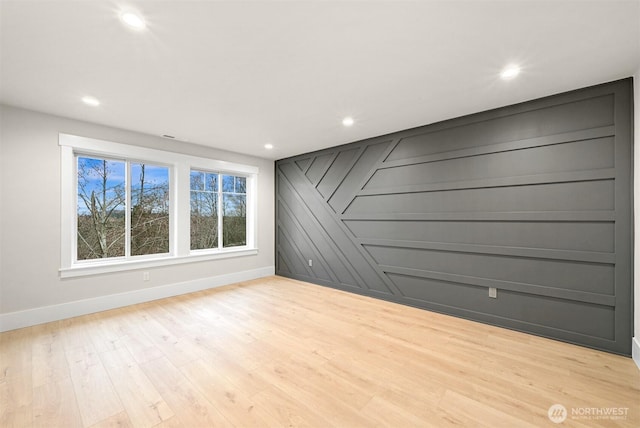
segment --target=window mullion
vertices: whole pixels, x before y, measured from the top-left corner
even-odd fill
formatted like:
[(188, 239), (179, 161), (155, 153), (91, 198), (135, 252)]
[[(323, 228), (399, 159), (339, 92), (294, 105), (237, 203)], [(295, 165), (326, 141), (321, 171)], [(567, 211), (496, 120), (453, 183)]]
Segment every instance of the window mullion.
[(218, 202), (218, 248), (220, 251), (223, 247), (223, 209), (222, 205), (223, 201), (222, 192), (222, 174), (218, 174), (218, 196), (217, 194)]
[[(123, 145), (61, 134), (60, 140), (62, 172), (62, 245), (61, 270), (99, 268), (123, 265), (122, 270), (126, 270), (125, 264), (163, 257), (204, 257), (208, 249), (211, 256), (242, 244), (243, 234), (255, 233), (255, 225), (247, 223), (256, 219), (248, 188), (244, 195), (237, 193), (239, 180), (245, 177), (250, 184), (257, 174), (257, 168), (233, 164), (237, 171), (228, 169), (231, 164), (225, 163), (223, 169), (218, 161)], [(217, 188), (202, 189), (202, 193), (213, 196), (217, 203), (216, 212), (202, 211), (210, 219), (202, 218), (198, 224), (203, 230), (202, 239), (210, 243), (191, 250), (191, 230), (192, 226), (190, 176), (192, 170), (202, 171), (212, 180), (217, 177)], [(149, 166), (144, 174), (144, 194), (148, 196), (138, 212), (138, 171), (142, 164)], [(96, 229), (95, 219), (91, 215), (99, 204), (104, 204), (106, 216), (100, 230)], [(217, 228), (217, 245), (211, 247), (210, 227)], [(242, 203), (246, 204), (246, 230), (242, 231)], [(92, 196), (93, 187), (107, 186), (108, 190), (99, 194)], [(245, 247), (254, 243), (256, 239), (247, 235)], [(108, 181), (99, 181), (101, 172), (108, 175)], [(80, 158), (82, 162), (82, 191), (80, 187)], [(210, 224), (212, 215), (217, 215), (216, 225)], [(136, 232), (136, 249), (133, 248), (133, 236)], [(228, 182), (227, 189), (223, 188), (225, 176)], [(167, 190), (168, 185), (169, 208), (166, 205)], [(107, 240), (107, 248), (103, 249), (103, 240)], [(225, 231), (231, 234), (225, 242)], [(136, 210), (131, 210), (136, 199)]]
[[(71, 257), (72, 263), (76, 263), (78, 260), (78, 216), (78, 202), (79, 198), (78, 193), (78, 157), (74, 152), (73, 154), (74, 167), (73, 172), (73, 187), (75, 196), (73, 201), (75, 208), (73, 218), (73, 222), (72, 226), (73, 233), (71, 241)], [(63, 216), (65, 215), (63, 212)]]
[(126, 160), (125, 181), (125, 258), (131, 258), (131, 162)]

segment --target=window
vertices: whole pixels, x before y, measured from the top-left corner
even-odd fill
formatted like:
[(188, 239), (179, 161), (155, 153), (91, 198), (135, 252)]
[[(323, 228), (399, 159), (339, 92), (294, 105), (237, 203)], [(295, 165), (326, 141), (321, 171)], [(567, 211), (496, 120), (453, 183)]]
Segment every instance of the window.
[(258, 168), (254, 167), (61, 134), (60, 139), (62, 158), (62, 246), (61, 277), (74, 276), (153, 266), (256, 254), (255, 223), (255, 192)]
[(219, 232), (220, 228), (219, 221), (220, 216), (218, 211), (219, 203), (219, 174), (200, 171), (191, 171), (190, 178), (190, 246), (191, 250), (210, 249), (219, 247)]
[(169, 171), (168, 167), (142, 163), (132, 163), (130, 167), (131, 186), (130, 197), (131, 204), (130, 217), (130, 252), (132, 256), (169, 253), (170, 249)]
[(246, 179), (243, 177), (228, 175), (222, 175), (222, 185), (223, 235), (223, 247), (227, 247), (242, 246), (246, 244)]
[[(196, 170), (191, 170), (190, 177), (191, 238), (191, 250), (245, 246), (246, 244), (246, 177)], [(222, 240), (218, 239), (222, 235)]]
[(84, 157), (77, 157), (77, 260), (83, 260), (125, 256), (126, 214), (126, 195), (125, 162)]
[(77, 252), (76, 257), (77, 261), (169, 253), (170, 246), (169, 175), (169, 167), (144, 163), (113, 160), (77, 155)]

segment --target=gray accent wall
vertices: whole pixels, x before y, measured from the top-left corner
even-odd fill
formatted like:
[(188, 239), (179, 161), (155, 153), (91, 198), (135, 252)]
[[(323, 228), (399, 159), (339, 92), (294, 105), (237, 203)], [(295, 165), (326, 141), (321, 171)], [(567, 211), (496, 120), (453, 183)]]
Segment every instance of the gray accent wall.
[[(626, 355), (631, 353), (632, 323), (632, 79), (626, 79), (281, 160), (276, 162), (276, 274)], [(497, 298), (489, 298), (489, 288), (497, 288)]]

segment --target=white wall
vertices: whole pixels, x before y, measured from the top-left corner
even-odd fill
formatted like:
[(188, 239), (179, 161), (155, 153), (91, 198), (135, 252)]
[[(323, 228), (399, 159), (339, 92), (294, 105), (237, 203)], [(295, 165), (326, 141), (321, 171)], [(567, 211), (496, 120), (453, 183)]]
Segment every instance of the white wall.
[[(55, 305), (41, 321), (49, 319), (56, 311), (69, 315), (82, 309), (84, 302), (76, 302), (87, 298), (85, 307), (100, 308), (100, 297), (121, 293), (129, 293), (141, 300), (162, 289), (165, 295), (169, 287), (160, 286), (196, 281), (202, 289), (205, 278), (232, 279), (240, 272), (273, 272), (274, 257), (274, 161), (168, 140), (162, 138), (39, 113), (7, 106), (0, 106), (0, 330), (15, 321), (16, 312)], [(146, 269), (150, 274), (150, 281), (143, 283), (141, 270), (60, 280), (58, 273), (61, 247), (60, 236), (60, 150), (58, 143), (58, 133), (72, 134), (116, 142), (181, 152), (186, 154), (257, 166), (260, 170), (258, 178), (258, 255)], [(37, 321), (42, 311), (26, 311), (21, 318), (28, 316)], [(118, 299), (111, 298), (112, 306), (116, 300), (121, 304), (127, 295)]]

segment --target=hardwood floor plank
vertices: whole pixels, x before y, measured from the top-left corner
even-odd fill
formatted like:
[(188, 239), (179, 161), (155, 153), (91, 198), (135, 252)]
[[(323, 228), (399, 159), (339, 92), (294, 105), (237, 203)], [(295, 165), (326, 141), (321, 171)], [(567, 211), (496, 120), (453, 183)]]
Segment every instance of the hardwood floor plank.
[(200, 427), (219, 426), (233, 426), (225, 416), (201, 394), (198, 390), (165, 356), (140, 365), (143, 370), (172, 410), (186, 426)]
[(148, 337), (141, 332), (137, 332), (126, 336), (122, 338), (122, 342), (125, 347), (134, 357), (137, 363), (141, 364), (164, 356), (164, 353), (148, 339)]
[[(238, 389), (243, 391), (248, 398), (272, 386), (255, 372), (253, 363), (246, 364), (246, 360), (236, 358), (233, 352), (229, 352), (229, 349), (210, 347), (209, 345), (207, 355), (200, 360), (193, 361), (196, 362), (202, 361), (210, 367), (214, 368), (217, 372), (224, 373), (226, 379), (232, 383)], [(187, 365), (181, 367), (189, 366)]]
[(219, 411), (235, 426), (261, 426), (261, 421), (255, 418), (255, 413), (251, 411), (255, 408), (255, 404), (250, 397), (251, 394), (246, 391), (239, 388), (226, 377), (223, 370), (218, 366), (210, 364), (201, 360), (197, 360), (184, 365), (180, 369), (185, 376), (199, 391), (210, 403), (214, 403)]
[(144, 318), (144, 323), (139, 326), (139, 331), (167, 358), (175, 365), (181, 365), (194, 360), (200, 357), (198, 346), (191, 342), (188, 337), (181, 337), (173, 335), (170, 331), (165, 328), (161, 320), (157, 320), (150, 314), (145, 311)]
[(185, 428), (186, 426), (179, 418), (177, 415), (175, 415), (169, 419), (162, 422), (154, 427), (155, 428)]
[(20, 375), (16, 373), (12, 377), (4, 379), (0, 382), (0, 427), (27, 427), (33, 425), (33, 390), (31, 384), (31, 375), (29, 371)]
[(132, 424), (136, 427), (152, 427), (172, 417), (174, 413), (166, 403), (131, 355), (126, 348), (117, 348), (110, 351), (103, 352), (99, 355)]
[(32, 350), (31, 342), (33, 337), (34, 328), (26, 328), (0, 334), (0, 427), (14, 427), (31, 426), (33, 422), (33, 390), (32, 385), (33, 381)]
[(33, 329), (27, 328), (7, 332), (0, 334), (0, 382), (15, 378), (19, 378), (26, 375), (31, 376), (32, 362), (32, 333)]
[(335, 426), (328, 421), (314, 409), (314, 403), (304, 403), (298, 398), (284, 392), (277, 387), (272, 387), (257, 394), (252, 398), (256, 405), (252, 410), (253, 417), (261, 421), (263, 427), (330, 427)]
[(299, 369), (290, 361), (274, 362), (267, 370), (261, 370), (260, 375), (269, 381), (287, 396), (305, 403), (310, 403), (311, 409), (332, 425), (337, 426), (371, 426), (376, 422), (366, 414), (360, 412), (358, 406), (353, 402), (344, 402), (337, 398), (333, 392), (309, 381)]
[(407, 408), (407, 403), (412, 403), (411, 397), (406, 401), (399, 402), (386, 399), (379, 395), (374, 397), (363, 407), (362, 412), (366, 413), (375, 421), (377, 426), (394, 427), (434, 427), (439, 428), (445, 426), (463, 426), (456, 421), (444, 419), (435, 413), (430, 407), (428, 411), (423, 412), (415, 410), (417, 406), (411, 406), (411, 410)]
[(51, 382), (57, 382), (70, 378), (69, 366), (65, 357), (63, 340), (60, 333), (58, 323), (51, 323), (34, 327), (32, 343), (32, 379), (33, 387), (36, 388)]
[(67, 359), (78, 404), (84, 426), (90, 426), (123, 411), (123, 406), (114, 389), (110, 379), (89, 339), (87, 345), (80, 347), (74, 347), (66, 352)]
[(91, 337), (87, 325), (91, 322), (88, 315), (81, 317), (76, 317), (59, 321), (61, 335), (63, 340), (63, 345), (65, 350), (72, 350), (76, 348), (82, 348), (92, 343)]
[(73, 384), (70, 377), (59, 380), (48, 382), (34, 388), (33, 391), (33, 426), (45, 428), (56, 427), (82, 427), (83, 425), (79, 409), (76, 400)]
[(93, 425), (88, 428), (135, 428), (128, 416), (127, 412), (123, 411), (107, 418)]
[(85, 326), (90, 333), (91, 339), (96, 352), (100, 353), (111, 350), (123, 347), (122, 338), (127, 335), (128, 330), (121, 321), (119, 310), (116, 309), (100, 313), (87, 315), (87, 318), (90, 322)]
[(498, 427), (511, 428), (515, 426), (522, 428), (535, 428), (540, 425), (530, 423), (520, 418), (514, 417), (485, 404), (482, 404), (468, 397), (447, 389), (439, 405), (439, 409), (443, 410), (449, 415), (456, 418), (460, 418), (464, 424), (468, 426), (473, 425), (491, 428)]

